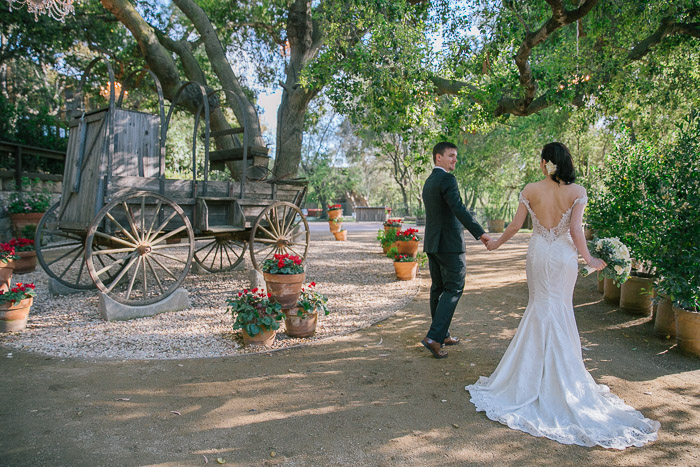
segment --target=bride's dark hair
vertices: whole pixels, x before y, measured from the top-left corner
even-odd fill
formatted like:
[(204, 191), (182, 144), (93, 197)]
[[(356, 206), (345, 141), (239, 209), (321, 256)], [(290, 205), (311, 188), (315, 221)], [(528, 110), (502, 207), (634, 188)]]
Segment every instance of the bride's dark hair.
[(553, 142), (545, 145), (540, 156), (547, 162), (551, 162), (556, 165), (556, 172), (550, 175), (553, 180), (558, 183), (562, 182), (567, 185), (571, 184), (576, 180), (576, 176), (574, 167), (572, 157), (568, 149), (563, 143), (557, 142)]

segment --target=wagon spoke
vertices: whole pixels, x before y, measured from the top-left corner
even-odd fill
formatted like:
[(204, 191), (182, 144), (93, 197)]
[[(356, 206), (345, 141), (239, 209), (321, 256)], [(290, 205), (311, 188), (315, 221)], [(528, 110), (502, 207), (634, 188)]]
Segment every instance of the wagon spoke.
[(95, 235), (106, 239), (114, 241), (121, 244), (129, 246), (133, 248), (136, 248), (139, 242), (131, 243), (127, 241), (104, 233), (96, 230)]
[(210, 267), (210, 268), (214, 269), (214, 264), (216, 260), (217, 256), (217, 254), (220, 250), (221, 247), (218, 241), (216, 244), (214, 256), (213, 255)]
[(52, 265), (61, 260), (65, 258), (69, 255), (83, 248), (83, 244), (81, 244), (64, 254), (58, 258), (46, 264), (48, 265)]
[(151, 259), (155, 262), (168, 274), (174, 279), (177, 279), (176, 275), (171, 272), (169, 268), (168, 268), (156, 258), (152, 256)]
[(289, 243), (286, 247), (288, 249), (294, 253), (298, 257), (303, 259), (303, 256), (296, 251)]
[[(257, 227), (271, 239), (275, 239), (275, 240), (280, 237), (277, 235), (275, 235), (270, 232), (261, 225)], [(256, 240), (257, 242), (257, 239)]]
[[(128, 238), (132, 240), (133, 244), (138, 244), (139, 242), (108, 212), (107, 214), (106, 212), (106, 217), (112, 221), (118, 227), (118, 231), (120, 231), (124, 233)], [(100, 234), (105, 235), (101, 233), (103, 232), (96, 231), (96, 234)]]
[(80, 254), (76, 254), (75, 256), (66, 267), (60, 275), (61, 278), (63, 278), (68, 271), (79, 257), (81, 257), (81, 255)]
[(147, 297), (147, 270), (145, 260), (148, 256), (144, 256), (143, 258), (142, 256), (143, 277), (143, 297)]
[(127, 216), (130, 225), (132, 229), (134, 236), (139, 240), (135, 243), (139, 243), (142, 239), (139, 233), (137, 225), (136, 227), (136, 222), (132, 211), (125, 201), (122, 204)]
[(187, 261), (177, 257), (167, 254), (157, 251), (152, 251), (151, 254), (153, 255), (157, 255), (168, 258), (169, 259), (185, 264), (187, 263)]
[[(145, 224), (145, 196), (141, 196), (141, 223), (140, 230), (142, 235), (143, 235), (142, 239), (148, 238), (146, 237)], [(144, 265), (144, 269), (145, 271), (145, 267)]]
[(277, 240), (273, 239), (265, 239), (257, 238), (256, 241), (256, 243), (273, 244), (277, 244)]
[(151, 246), (157, 245), (159, 243), (175, 235), (176, 235), (187, 228), (187, 226), (183, 225), (172, 231), (156, 239), (151, 244)]
[(146, 238), (149, 243), (152, 239), (151, 235), (153, 231), (153, 227), (158, 218), (158, 214), (160, 211), (162, 204), (163, 203), (159, 200), (157, 201), (155, 212), (154, 210), (154, 215), (152, 220), (145, 238)]
[[(227, 245), (227, 243), (223, 243), (224, 251), (228, 260), (228, 264), (230, 265), (233, 263), (229, 254), (229, 250), (230, 248), (233, 252), (232, 248)], [(222, 263), (222, 267), (223, 269), (223, 265)], [(234, 253), (235, 255), (235, 250)], [(223, 259), (223, 254), (222, 257)]]
[(81, 260), (78, 273), (77, 282), (79, 283), (82, 276), (83, 271), (86, 263), (85, 262), (84, 257), (83, 260)]
[(140, 257), (134, 255), (124, 269), (119, 273), (111, 284), (106, 289), (106, 293), (110, 293), (113, 289), (119, 282), (122, 278), (131, 268), (134, 264)]
[[(110, 255), (120, 253), (127, 253), (135, 251), (135, 247), (131, 247), (129, 248), (109, 249), (93, 251), (92, 254), (96, 256), (105, 255), (109, 256)], [(110, 257), (110, 259), (115, 259), (112, 257)]]
[(209, 256), (216, 247), (217, 246), (217, 242), (215, 241), (211, 243), (204, 246), (209, 246), (211, 247), (209, 251), (205, 256), (206, 257), (202, 258), (200, 262), (205, 262)]
[(154, 277), (159, 288), (162, 294), (166, 290), (164, 289), (160, 279), (153, 266), (149, 257), (150, 256), (145, 256), (144, 258), (151, 272)]
[[(270, 228), (274, 233), (275, 234), (270, 234), (271, 237), (279, 237), (279, 229), (277, 225), (277, 229), (273, 224), (271, 216), (271, 212), (268, 212), (264, 214), (266, 218)], [(262, 226), (259, 227), (262, 229)]]
[[(163, 223), (156, 229), (155, 228), (155, 232), (160, 232), (170, 221), (174, 217), (178, 214), (176, 211), (173, 211)], [(185, 227), (183, 226), (183, 228), (187, 228)]]
[(142, 257), (140, 255), (137, 259), (136, 268), (134, 272), (129, 281), (129, 282), (126, 294), (126, 299), (128, 300), (130, 298), (134, 283), (138, 274), (142, 261)]
[(110, 265), (108, 265), (101, 269), (97, 271), (96, 272), (97, 276), (101, 276), (103, 273), (108, 271), (114, 267), (119, 266), (125, 263), (129, 258), (133, 257), (137, 253), (133, 252), (132, 253), (121, 259), (117, 260)]

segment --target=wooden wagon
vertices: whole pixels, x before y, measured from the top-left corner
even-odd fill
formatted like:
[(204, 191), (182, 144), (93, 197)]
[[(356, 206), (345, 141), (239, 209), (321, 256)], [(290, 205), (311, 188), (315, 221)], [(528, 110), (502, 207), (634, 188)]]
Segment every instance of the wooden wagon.
[[(306, 193), (306, 180), (252, 180), (247, 176), (261, 158), (265, 162), (267, 149), (249, 145), (247, 124), (212, 135), (209, 129), (209, 97), (200, 83), (186, 83), (177, 91), (166, 118), (161, 88), (157, 78), (151, 73), (159, 98), (160, 116), (122, 108), (122, 95), (115, 101), (114, 77), (110, 64), (106, 63), (110, 78), (109, 107), (82, 113), (72, 120), (60, 202), (50, 208), (37, 227), (35, 240), (38, 260), (49, 276), (66, 286), (76, 289), (97, 288), (118, 302), (138, 306), (159, 302), (181, 286), (193, 262), (206, 272), (230, 271), (243, 262), (248, 250), (253, 268), (260, 269), (261, 263), (275, 253), (290, 253), (306, 258), (309, 242), (309, 228), (300, 208)], [(195, 90), (201, 98), (200, 112), (195, 116), (192, 155), (192, 179), (168, 179), (165, 175), (165, 143), (169, 122), (179, 98), (185, 90)], [(243, 172), (239, 180), (209, 180), (210, 164), (221, 166), (227, 161), (239, 161)], [(242, 134), (242, 147), (209, 152), (209, 137)], [(198, 178), (196, 152), (200, 114), (204, 116), (204, 165), (202, 176)], [(98, 59), (87, 68), (79, 89), (94, 65)]]

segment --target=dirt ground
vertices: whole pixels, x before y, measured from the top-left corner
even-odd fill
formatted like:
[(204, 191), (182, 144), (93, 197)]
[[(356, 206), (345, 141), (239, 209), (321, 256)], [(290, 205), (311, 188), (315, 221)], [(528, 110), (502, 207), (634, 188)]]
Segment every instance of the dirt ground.
[[(661, 422), (660, 440), (644, 447), (619, 451), (563, 445), (508, 429), (476, 412), (463, 386), (494, 370), (518, 324), (527, 302), (524, 262), (529, 234), (519, 234), (501, 250), (490, 253), (470, 238), (468, 242), (468, 281), (450, 332), (465, 339), (461, 346), (449, 348), (449, 359), (435, 360), (419, 343), (429, 325), (427, 269), (421, 272), (423, 287), (416, 299), (389, 319), (353, 334), (279, 352), (213, 359), (112, 362), (54, 358), (0, 348), (0, 465), (103, 466), (130, 465), (218, 465), (217, 459), (229, 465), (664, 465), (700, 465), (700, 359), (679, 354), (672, 342), (652, 336), (651, 319), (631, 316), (603, 302), (592, 277), (580, 279), (573, 299), (587, 367), (596, 379), (646, 415)], [(355, 238), (375, 232), (355, 232)]]

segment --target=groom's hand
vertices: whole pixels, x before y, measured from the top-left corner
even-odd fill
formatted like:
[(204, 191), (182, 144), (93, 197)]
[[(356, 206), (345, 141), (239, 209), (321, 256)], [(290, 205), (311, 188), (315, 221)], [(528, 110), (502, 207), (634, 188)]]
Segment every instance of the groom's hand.
[(488, 234), (484, 233), (479, 239), (486, 247), (491, 240), (492, 240), (491, 238)]

